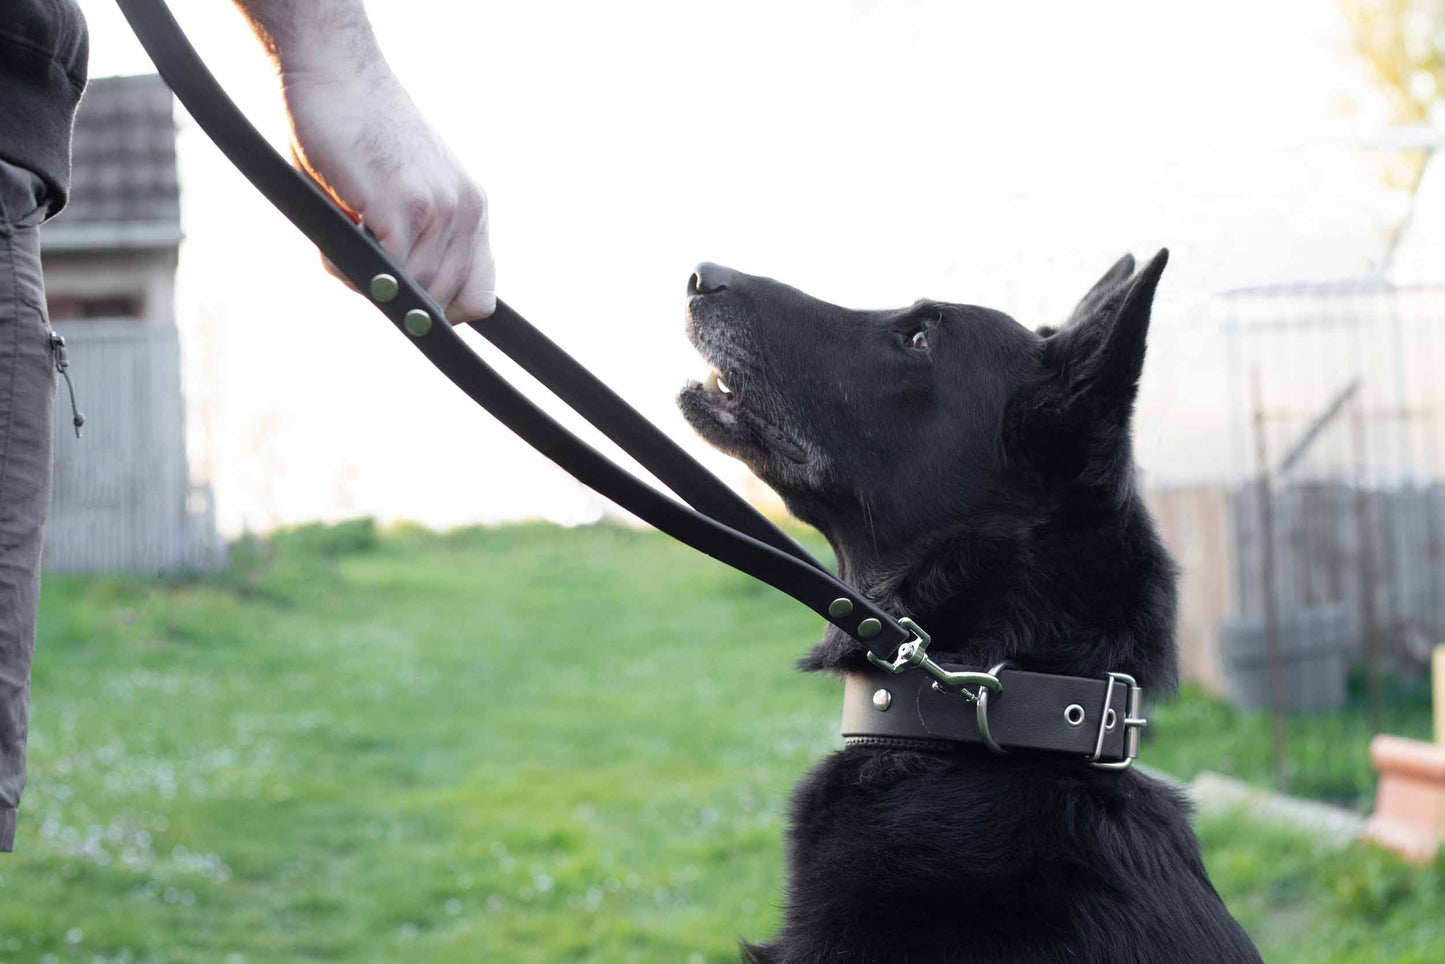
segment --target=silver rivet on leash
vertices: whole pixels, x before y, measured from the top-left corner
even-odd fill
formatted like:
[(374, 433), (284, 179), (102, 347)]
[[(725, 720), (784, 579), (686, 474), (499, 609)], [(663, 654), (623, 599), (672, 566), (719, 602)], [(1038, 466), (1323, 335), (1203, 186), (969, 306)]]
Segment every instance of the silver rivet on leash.
[(397, 279), (390, 274), (382, 273), (374, 276), (371, 280), (369, 286), (370, 293), (374, 300), (381, 303), (388, 303), (394, 300), (399, 292), (399, 285)]
[(873, 693), (872, 698), (872, 704), (878, 711), (882, 712), (888, 710), (891, 704), (892, 699), (890, 691), (880, 688)]
[(1081, 725), (1085, 718), (1085, 713), (1084, 708), (1079, 704), (1075, 703), (1067, 706), (1064, 711), (1065, 722), (1072, 727), (1077, 727)]
[(404, 325), (407, 331), (414, 337), (422, 337), (428, 333), (432, 325), (432, 319), (428, 312), (421, 309), (411, 309), (404, 317)]
[(1104, 722), (1104, 726), (1105, 730), (1110, 731), (1115, 727), (1117, 717), (1115, 711), (1111, 708), (1106, 711)]
[(881, 632), (882, 627), (881, 622), (877, 619), (872, 617), (863, 620), (859, 625), (858, 630), (859, 637), (866, 639), (871, 638), (877, 635)]
[(832, 600), (828, 607), (828, 614), (833, 617), (840, 617), (845, 616), (851, 613), (853, 609), (853, 604), (850, 599), (843, 597)]

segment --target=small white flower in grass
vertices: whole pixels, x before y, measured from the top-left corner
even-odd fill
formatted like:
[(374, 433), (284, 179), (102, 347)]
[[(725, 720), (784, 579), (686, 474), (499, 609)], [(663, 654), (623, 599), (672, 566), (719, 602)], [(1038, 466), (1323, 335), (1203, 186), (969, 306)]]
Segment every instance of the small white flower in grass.
[(416, 938), (419, 933), (419, 928), (415, 923), (407, 922), (401, 925), (399, 933), (402, 939), (410, 940)]
[(490, 894), (485, 903), (486, 911), (494, 913), (501, 911), (504, 906), (504, 901), (498, 894)]
[(705, 964), (706, 958), (702, 953), (694, 952), (687, 957), (687, 964)]
[(534, 876), (534, 885), (538, 891), (544, 893), (549, 892), (553, 889), (554, 881), (550, 876), (544, 873), (539, 873)]
[(456, 916), (460, 914), (462, 910), (462, 902), (456, 898), (451, 898), (446, 901), (444, 905), (446, 913), (452, 916)]
[(241, 953), (233, 953), (226, 955), (225, 964), (245, 964), (245, 955)]
[(67, 931), (66, 936), (67, 942), (73, 945), (79, 944), (84, 939), (84, 933), (82, 929), (77, 927)]

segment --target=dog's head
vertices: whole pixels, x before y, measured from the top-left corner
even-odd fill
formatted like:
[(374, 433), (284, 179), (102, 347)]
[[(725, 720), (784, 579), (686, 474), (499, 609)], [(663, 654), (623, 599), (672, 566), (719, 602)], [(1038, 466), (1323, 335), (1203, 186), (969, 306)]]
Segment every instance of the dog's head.
[[(1032, 331), (995, 309), (925, 300), (898, 310), (854, 311), (828, 304), (778, 282), (710, 264), (700, 265), (688, 281), (688, 335), (713, 370), (705, 383), (691, 382), (678, 396), (683, 415), (704, 439), (741, 460), (778, 492), (795, 515), (820, 529), (837, 550), (844, 575), (911, 611), (944, 609), (960, 589), (1003, 591), (989, 581), (1027, 555), (1032, 565), (1008, 578), (1040, 577), (1051, 568), (1038, 554), (1077, 553), (1081, 529), (1120, 527), (1136, 502), (1129, 430), (1154, 292), (1168, 256), (1163, 250), (1135, 275), (1133, 258), (1125, 257), (1104, 275), (1061, 327)], [(966, 588), (922, 564), (940, 552), (962, 554), (975, 571)], [(1053, 547), (1039, 542), (1066, 530), (1078, 537)]]

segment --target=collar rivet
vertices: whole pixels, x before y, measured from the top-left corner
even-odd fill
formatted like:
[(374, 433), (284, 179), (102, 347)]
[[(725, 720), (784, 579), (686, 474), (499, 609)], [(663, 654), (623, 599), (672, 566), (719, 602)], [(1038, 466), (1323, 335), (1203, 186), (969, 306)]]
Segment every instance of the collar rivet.
[(880, 688), (873, 693), (872, 698), (872, 705), (880, 712), (888, 710), (892, 701), (890, 690)]

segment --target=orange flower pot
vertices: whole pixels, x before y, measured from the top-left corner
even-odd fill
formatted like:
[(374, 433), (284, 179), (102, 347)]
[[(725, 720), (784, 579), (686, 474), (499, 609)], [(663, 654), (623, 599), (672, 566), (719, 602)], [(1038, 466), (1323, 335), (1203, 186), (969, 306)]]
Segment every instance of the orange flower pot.
[(1445, 745), (1380, 734), (1372, 740), (1370, 750), (1372, 763), (1379, 777), (1375, 810), (1365, 827), (1364, 836), (1416, 862), (1428, 862), (1434, 859), (1438, 848), (1445, 845)]

